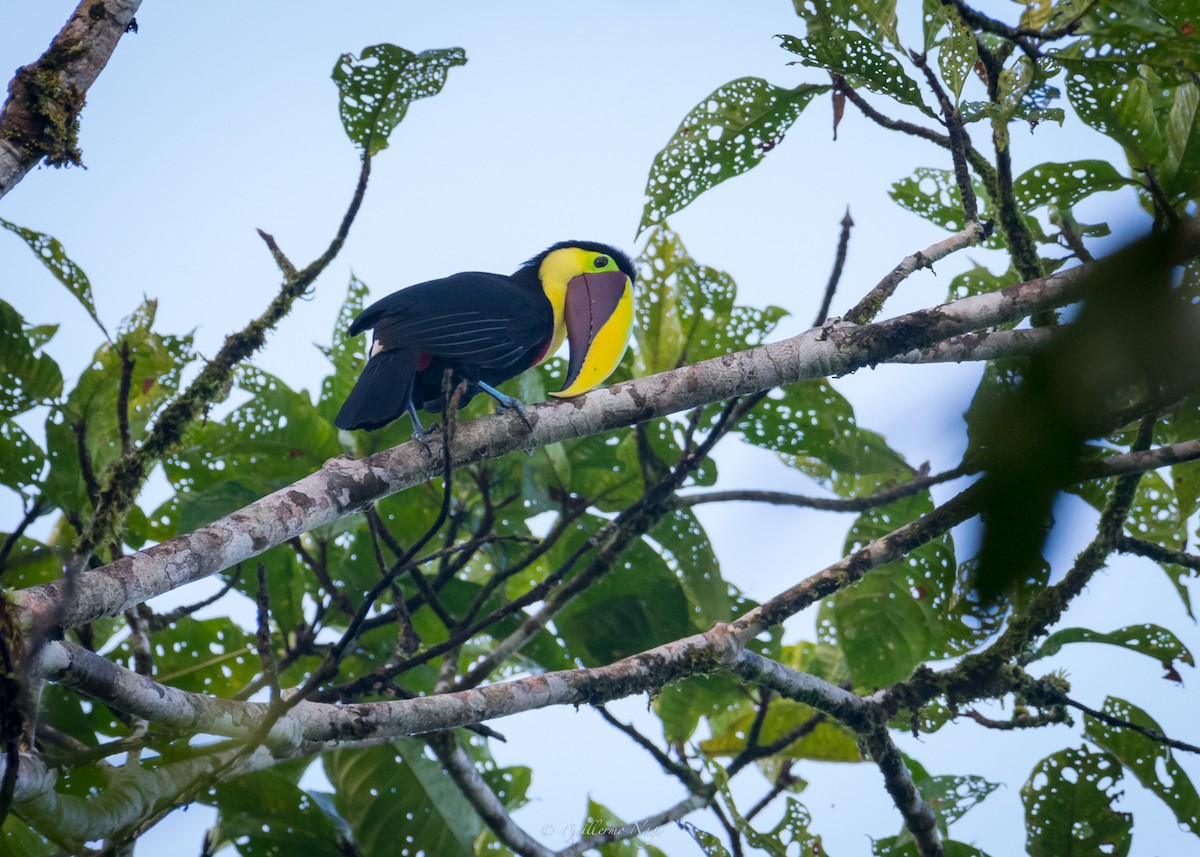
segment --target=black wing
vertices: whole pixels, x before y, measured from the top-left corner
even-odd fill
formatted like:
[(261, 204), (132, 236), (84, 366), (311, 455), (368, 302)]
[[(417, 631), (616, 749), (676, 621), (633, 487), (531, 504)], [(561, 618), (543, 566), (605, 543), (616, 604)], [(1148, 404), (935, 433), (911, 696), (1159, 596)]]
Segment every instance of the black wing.
[(553, 328), (553, 315), (549, 300), (541, 293), (516, 284), (507, 276), (478, 272), (468, 272), (412, 286), (389, 295), (364, 310), (348, 329), (351, 336), (373, 327), (376, 347), (382, 350), (406, 349), (481, 366), (506, 364), (534, 346), (549, 339)]

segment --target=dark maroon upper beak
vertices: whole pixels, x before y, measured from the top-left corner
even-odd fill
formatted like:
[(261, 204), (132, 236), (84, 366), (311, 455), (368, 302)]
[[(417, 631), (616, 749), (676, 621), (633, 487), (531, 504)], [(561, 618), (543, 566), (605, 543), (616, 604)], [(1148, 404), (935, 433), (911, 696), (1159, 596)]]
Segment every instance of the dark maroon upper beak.
[(569, 281), (565, 297), (564, 318), (569, 348), (569, 359), (568, 372), (562, 389), (567, 389), (573, 384), (582, 368), (592, 341), (599, 330), (615, 311), (625, 291), (628, 280), (627, 275), (620, 271), (580, 274)]

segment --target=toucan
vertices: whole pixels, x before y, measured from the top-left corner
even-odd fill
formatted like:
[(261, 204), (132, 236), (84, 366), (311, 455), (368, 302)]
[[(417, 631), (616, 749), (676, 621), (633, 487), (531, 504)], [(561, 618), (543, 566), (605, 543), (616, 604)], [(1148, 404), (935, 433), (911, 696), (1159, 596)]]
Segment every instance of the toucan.
[(377, 430), (408, 412), (418, 439), (425, 435), (416, 409), (438, 412), (442, 409), (444, 370), (453, 369), (454, 384), (467, 381), (466, 394), (455, 404), (462, 406), (480, 391), (493, 396), (503, 408), (515, 408), (529, 423), (523, 404), (495, 387), (554, 355), (566, 337), (569, 347), (567, 374), (562, 389), (550, 395), (571, 398), (597, 387), (615, 370), (627, 347), (633, 320), (633, 284), (637, 273), (628, 255), (609, 245), (587, 241), (563, 241), (534, 256), (511, 275), (469, 271), (403, 288), (365, 308), (349, 326), (348, 337), (374, 330), (368, 362), (335, 419), (337, 428)]

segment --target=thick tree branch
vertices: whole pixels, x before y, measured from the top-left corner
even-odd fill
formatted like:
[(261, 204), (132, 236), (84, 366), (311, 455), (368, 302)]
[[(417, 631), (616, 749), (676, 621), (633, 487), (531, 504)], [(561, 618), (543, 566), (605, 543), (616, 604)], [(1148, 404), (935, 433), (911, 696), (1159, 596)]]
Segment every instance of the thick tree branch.
[[(953, 336), (1025, 317), (1031, 312), (1079, 299), (1079, 267), (1070, 271), (869, 325), (828, 327), (812, 330), (790, 339), (599, 390), (576, 399), (531, 405), (528, 410), (534, 428), (527, 430), (519, 415), (508, 412), (461, 425), (451, 450), (456, 466), (637, 423), (701, 405), (808, 379), (847, 373), (919, 347), (928, 347)], [(66, 628), (119, 612), (152, 597), (237, 564), (306, 531), (358, 511), (370, 502), (440, 475), (442, 438), (434, 437), (428, 450), (412, 441), (358, 461), (341, 457), (329, 460), (321, 470), (210, 525), (77, 576), (78, 594), (57, 621)], [(61, 605), (66, 583), (61, 581), (24, 590), (13, 595), (29, 621), (45, 622)], [(1199, 228), (1188, 235), (1200, 246)]]
[(142, 0), (82, 0), (45, 53), (36, 62), (18, 69), (8, 88), (9, 95), (0, 111), (0, 197), (4, 196), (35, 166), (44, 159), (49, 165), (81, 164), (78, 137), (79, 117), (88, 91), (108, 62), (121, 36), (127, 32)]

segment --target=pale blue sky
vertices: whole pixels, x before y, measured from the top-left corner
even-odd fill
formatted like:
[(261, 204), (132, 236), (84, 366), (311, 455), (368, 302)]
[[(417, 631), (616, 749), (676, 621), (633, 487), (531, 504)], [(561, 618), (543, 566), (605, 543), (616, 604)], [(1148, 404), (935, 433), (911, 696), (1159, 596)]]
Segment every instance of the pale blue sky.
[[(507, 271), (556, 240), (584, 237), (638, 249), (633, 242), (648, 165), (689, 109), (718, 85), (751, 74), (784, 86), (824, 81), (819, 72), (790, 65), (772, 35), (803, 32), (787, 0), (728, 2), (460, 2), (248, 3), (202, 8), (147, 0), (138, 16), (140, 33), (126, 37), (89, 96), (80, 138), (88, 170), (37, 170), (0, 203), (0, 217), (57, 236), (93, 281), (100, 315), (110, 330), (146, 296), (159, 298), (159, 330), (195, 330), (199, 352), (213, 355), (225, 336), (267, 305), (279, 276), (254, 229), (263, 228), (301, 265), (328, 243), (352, 192), (359, 161), (339, 123), (330, 72), (339, 53), (389, 41), (414, 51), (461, 45), (469, 64), (451, 70), (443, 94), (415, 104), (376, 163), (365, 205), (340, 256), (254, 360), (296, 388), (315, 389), (326, 368), (313, 343), (326, 343), (351, 270), (380, 296), (403, 285), (468, 269)], [(818, 98), (761, 167), (712, 191), (670, 220), (695, 258), (735, 276), (742, 304), (778, 304), (795, 313), (777, 336), (805, 329), (819, 304), (846, 205), (857, 223), (835, 313), (845, 309), (904, 256), (944, 235), (890, 201), (886, 189), (918, 166), (949, 166), (940, 149), (879, 131), (849, 107), (834, 144), (828, 100)], [(676, 801), (679, 789), (591, 712), (557, 708), (493, 724), (510, 738), (494, 750), (500, 761), (534, 765), (533, 802), (517, 818), (555, 845), (567, 825), (581, 822), (588, 794), (632, 820)], [(881, 432), (915, 464), (951, 467), (962, 451), (961, 416), (979, 372), (976, 366), (894, 366), (838, 380), (864, 425)], [(1022, 850), (1024, 825), (1018, 790), (1040, 757), (1080, 741), (1063, 727), (1006, 737), (963, 723), (904, 747), (935, 773), (977, 773), (1007, 784), (954, 827), (955, 838), (987, 845), (994, 857)], [(701, 510), (730, 580), (763, 599), (837, 558), (849, 519), (746, 504)], [(1193, 714), (1200, 706), (1190, 669), (1183, 689), (1160, 680), (1155, 664), (1121, 650), (1075, 647), (1044, 665), (1069, 669), (1076, 697), (1098, 707), (1107, 692), (1141, 702), (1169, 733), (1196, 740)], [(831, 854), (867, 854), (867, 836), (893, 835), (900, 827), (874, 766), (798, 765), (812, 785), (802, 796)], [(90, 319), (13, 236), (0, 234), (0, 293), (32, 321), (63, 325), (49, 348), (69, 378), (79, 373), (99, 340)], [(1199, 649), (1197, 634), (1161, 571), (1146, 563), (1121, 562), (1095, 580), (1069, 620), (1105, 631), (1136, 622), (1163, 622)], [(25, 6), (0, 32), (0, 68), (12, 69), (38, 56), (75, 4), (42, 0)], [(1087, 156), (1125, 163), (1118, 150), (1095, 135), (1045, 124), (1033, 135), (1013, 129), (1017, 172), (1042, 161)], [(1127, 777), (1126, 804), (1136, 812), (1133, 855), (1180, 854), (1196, 847), (1157, 801)], [(732, 445), (719, 458), (724, 486), (814, 490), (764, 452)], [(974, 250), (906, 281), (888, 313), (938, 303), (955, 272), (995, 254)], [(198, 806), (159, 825), (140, 845), (138, 855), (195, 850), (212, 814)], [(1125, 222), (1135, 215), (1129, 197), (1109, 193), (1080, 213)], [(656, 729), (639, 698), (614, 707), (619, 715)], [(1055, 557), (1059, 573), (1086, 537), (1075, 527)], [(697, 852), (672, 829), (657, 843), (674, 856)], [(767, 785), (748, 771), (737, 790), (749, 806)], [(788, 641), (813, 636), (811, 615), (787, 623)], [(992, 13), (1010, 17), (1013, 5), (996, 1)], [(901, 0), (901, 15), (911, 17), (919, 3)], [(5, 496), (0, 511), (10, 521), (14, 504)], [(711, 816), (699, 815), (696, 824), (715, 830)], [(1184, 758), (1195, 780), (1200, 766)]]

